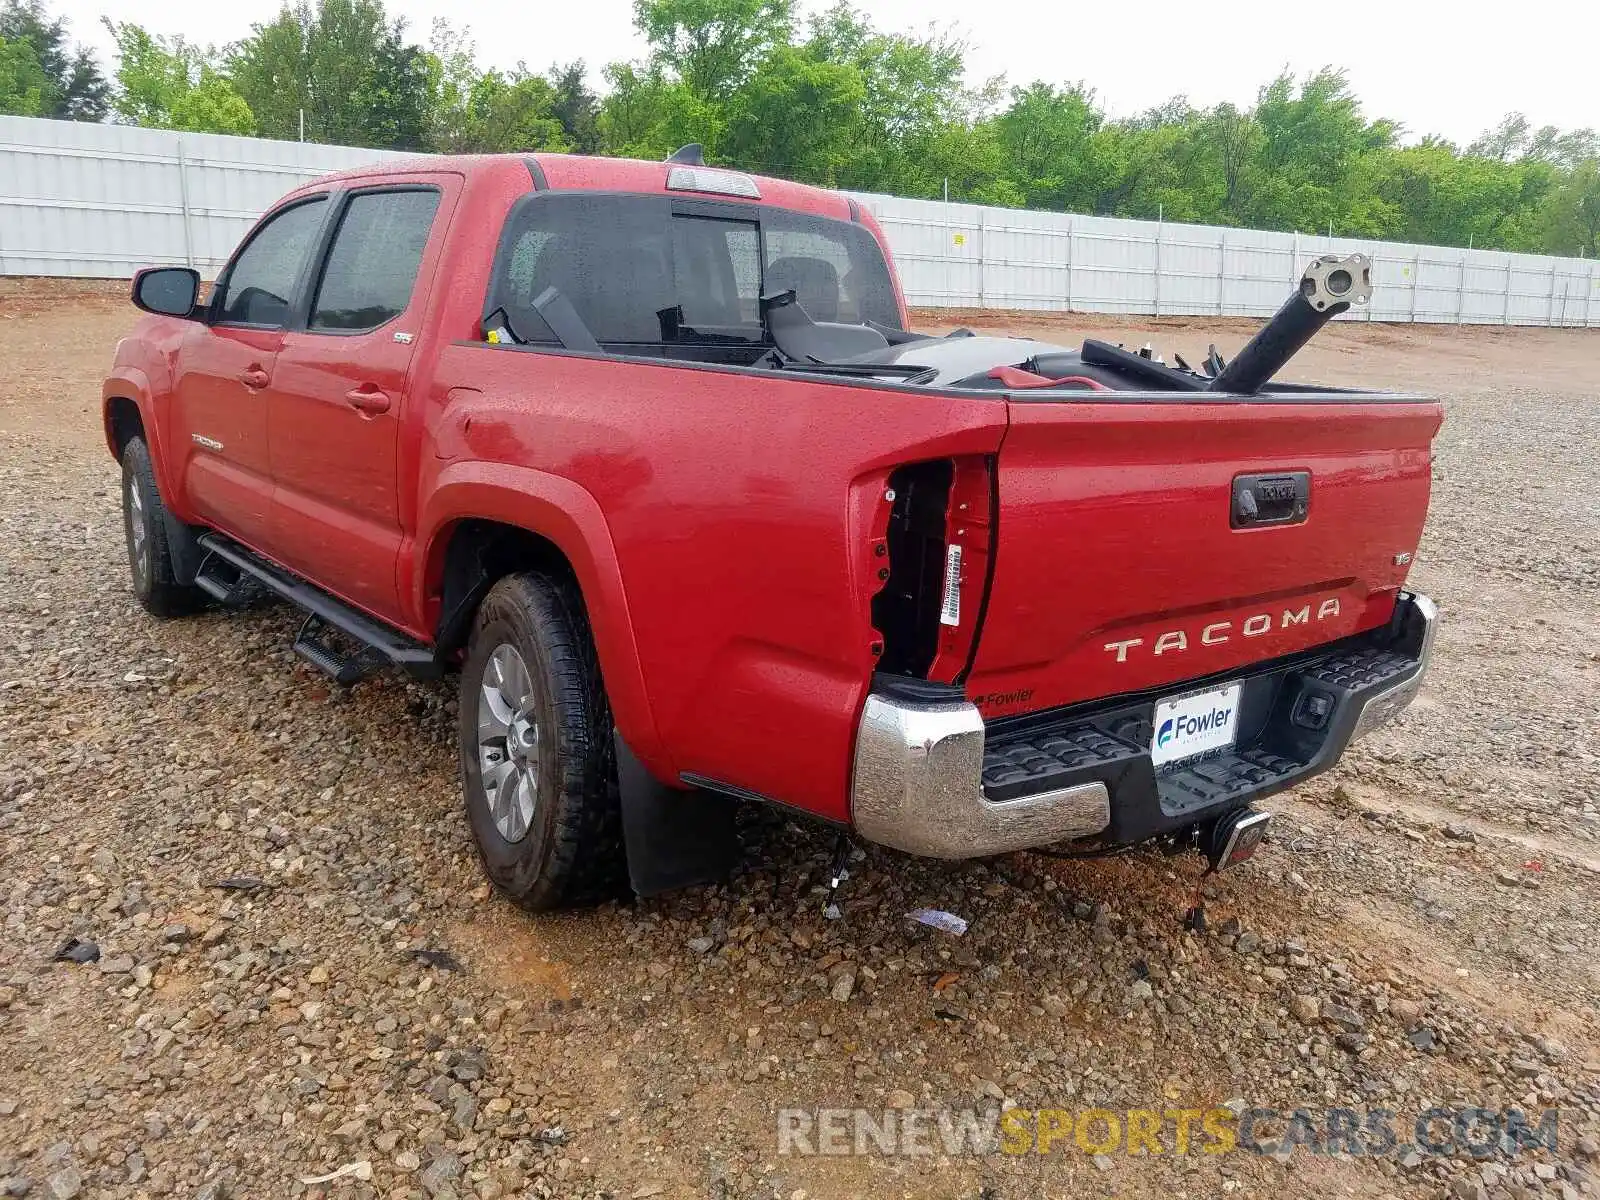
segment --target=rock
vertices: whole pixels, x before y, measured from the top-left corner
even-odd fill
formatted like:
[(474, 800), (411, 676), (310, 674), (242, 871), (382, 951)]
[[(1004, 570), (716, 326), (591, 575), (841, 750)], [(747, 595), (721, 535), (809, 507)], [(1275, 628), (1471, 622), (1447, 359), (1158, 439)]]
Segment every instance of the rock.
[(1507, 887), (1519, 887), (1522, 879), (1516, 872), (1505, 868), (1497, 868), (1494, 873), (1495, 880), (1499, 885)]
[(306, 982), (312, 985), (319, 985), (326, 984), (330, 977), (328, 968), (324, 965), (318, 964), (310, 969), (306, 976)]
[(164, 926), (161, 932), (162, 941), (169, 944), (178, 945), (184, 944), (194, 939), (194, 932), (188, 925), (176, 923)]
[(1326, 1001), (1321, 1004), (1321, 1018), (1336, 1025), (1349, 1032), (1359, 1032), (1364, 1029), (1365, 1021), (1356, 1011), (1336, 1002)]
[(885, 1107), (893, 1109), (907, 1109), (916, 1106), (916, 1097), (909, 1091), (902, 1089), (893, 1089), (885, 1097)]
[(1092, 1160), (1095, 1167), (1102, 1172), (1107, 1172), (1113, 1170), (1115, 1165), (1114, 1160), (1109, 1156), (1105, 1154), (1095, 1154)]
[(832, 999), (840, 1003), (847, 1003), (852, 997), (856, 981), (857, 970), (856, 963), (848, 962), (838, 965), (830, 975), (831, 982), (830, 993)]
[(231, 1195), (231, 1189), (226, 1179), (218, 1178), (203, 1185), (195, 1194), (194, 1200), (228, 1200)]
[(1466, 843), (1476, 843), (1478, 839), (1476, 834), (1468, 827), (1457, 824), (1447, 824), (1444, 828), (1443, 833), (1444, 837), (1450, 840)]
[(1576, 1144), (1576, 1151), (1580, 1157), (1592, 1160), (1600, 1157), (1600, 1140), (1591, 1134), (1585, 1134), (1579, 1138)]
[(1414, 1148), (1408, 1148), (1400, 1157), (1399, 1164), (1403, 1171), (1412, 1172), (1421, 1167), (1424, 1161), (1420, 1153)]
[(1235, 947), (1239, 953), (1246, 954), (1252, 953), (1259, 948), (1261, 940), (1259, 935), (1253, 931), (1245, 931), (1238, 936)]
[(716, 943), (712, 937), (701, 936), (688, 940), (687, 947), (696, 954), (707, 954), (715, 947)]
[(1487, 1192), (1480, 1180), (1466, 1175), (1455, 1177), (1451, 1184), (1449, 1194), (1456, 1200), (1487, 1200)]
[(134, 970), (135, 962), (131, 955), (124, 954), (114, 956), (110, 958), (100, 958), (98, 968), (102, 974), (129, 974)]
[(76, 938), (71, 938), (61, 945), (53, 956), (53, 961), (84, 964), (96, 961), (100, 958), (100, 949), (94, 942)]
[(1414, 1048), (1420, 1051), (1427, 1051), (1435, 1046), (1435, 1036), (1432, 1031), (1426, 1027), (1420, 1027), (1408, 1033), (1407, 1038)]
[(1390, 998), (1388, 1006), (1388, 1010), (1402, 1028), (1408, 1030), (1415, 1027), (1421, 1016), (1421, 1006), (1418, 1002), (1405, 998)]
[(1262, 968), (1262, 977), (1272, 983), (1282, 983), (1287, 981), (1287, 972), (1282, 968), (1274, 966), (1269, 966)]
[(20, 1175), (11, 1175), (0, 1179), (0, 1196), (9, 1197), (26, 1197), (32, 1192), (32, 1183), (27, 1177)]
[(667, 1189), (664, 1183), (652, 1180), (643, 1183), (631, 1193), (631, 1200), (647, 1200), (651, 1197), (662, 1195)]
[(1141, 979), (1135, 981), (1129, 988), (1130, 998), (1137, 1001), (1150, 999), (1153, 995), (1153, 988), (1149, 981)]
[(52, 1200), (72, 1200), (81, 1193), (84, 1181), (80, 1172), (75, 1166), (69, 1165), (57, 1171), (48, 1178), (46, 1185)]
[(1303, 1024), (1311, 1025), (1319, 1019), (1321, 1011), (1321, 1005), (1318, 997), (1306, 995), (1295, 995), (1290, 1002), (1290, 1009), (1293, 1016)]
[(438, 1156), (420, 1174), (419, 1183), (430, 1196), (434, 1196), (448, 1188), (462, 1175), (463, 1167), (461, 1159), (454, 1153), (447, 1152)]

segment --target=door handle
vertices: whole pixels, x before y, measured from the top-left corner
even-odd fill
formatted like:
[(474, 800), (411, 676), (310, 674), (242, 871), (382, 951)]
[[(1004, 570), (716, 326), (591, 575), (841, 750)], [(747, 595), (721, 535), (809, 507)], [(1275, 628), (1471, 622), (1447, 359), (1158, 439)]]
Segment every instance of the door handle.
[(387, 394), (380, 390), (369, 386), (354, 388), (346, 393), (346, 400), (354, 408), (365, 415), (375, 415), (389, 411), (391, 401)]
[(238, 378), (243, 385), (253, 390), (258, 390), (267, 387), (270, 381), (270, 376), (265, 370), (258, 366), (253, 366), (239, 374)]

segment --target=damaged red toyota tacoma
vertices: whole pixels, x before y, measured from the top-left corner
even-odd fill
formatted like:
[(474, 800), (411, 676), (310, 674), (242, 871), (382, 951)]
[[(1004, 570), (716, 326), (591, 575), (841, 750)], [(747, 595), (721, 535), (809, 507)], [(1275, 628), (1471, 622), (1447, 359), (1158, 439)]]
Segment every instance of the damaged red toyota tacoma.
[(1231, 362), (1212, 351), (1198, 367), (1089, 339), (1074, 349), (1021, 338), (913, 333), (888, 251), (870, 212), (841, 193), (707, 167), (691, 148), (662, 163), (547, 155), (428, 159), (378, 165), (306, 183), (260, 219), (203, 299), (194, 270), (156, 267), (135, 277), (133, 301), (148, 314), (119, 346), (103, 391), (105, 438), (122, 467), (126, 538), (137, 599), (159, 618), (278, 597), (305, 611), (295, 651), (343, 684), (381, 668), (459, 677), (459, 754), (467, 814), (489, 876), (520, 904), (540, 909), (719, 878), (735, 855), (734, 802), (777, 804), (914, 855), (957, 859), (1035, 848), (1090, 854), (1153, 841), (1227, 865), (1248, 856), (1263, 833), (1255, 802), (1331, 766), (1348, 744), (1407, 705), (1426, 672), (1437, 611), (1405, 584), (1427, 511), (1438, 403), (1419, 396), (1273, 383), (1275, 372), (1328, 319), (1371, 294), (1364, 257), (1318, 258), (1278, 313)]

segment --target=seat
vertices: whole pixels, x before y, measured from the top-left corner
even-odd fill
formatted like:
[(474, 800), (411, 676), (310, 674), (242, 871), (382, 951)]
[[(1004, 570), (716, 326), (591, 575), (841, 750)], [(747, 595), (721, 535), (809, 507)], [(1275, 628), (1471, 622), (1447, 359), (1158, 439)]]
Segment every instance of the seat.
[(837, 322), (840, 308), (840, 286), (837, 270), (829, 261), (820, 258), (793, 256), (775, 259), (768, 265), (764, 291), (769, 294), (794, 289), (798, 300), (813, 320), (821, 322)]

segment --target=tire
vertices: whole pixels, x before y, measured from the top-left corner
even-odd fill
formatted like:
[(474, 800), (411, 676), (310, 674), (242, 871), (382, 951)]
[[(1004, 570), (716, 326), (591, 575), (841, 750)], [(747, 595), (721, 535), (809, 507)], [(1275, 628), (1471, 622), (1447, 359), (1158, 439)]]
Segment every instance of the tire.
[(488, 592), (476, 615), (460, 682), (459, 751), (467, 814), (482, 861), (492, 882), (518, 905), (536, 911), (595, 904), (620, 894), (626, 875), (611, 717), (581, 597), (573, 585), (542, 574), (525, 573), (504, 577)]
[(180, 583), (176, 578), (167, 534), (166, 509), (157, 485), (149, 452), (144, 439), (136, 437), (129, 440), (122, 452), (122, 493), (125, 539), (135, 597), (148, 613), (163, 619), (192, 613), (204, 605), (206, 595), (197, 588)]

